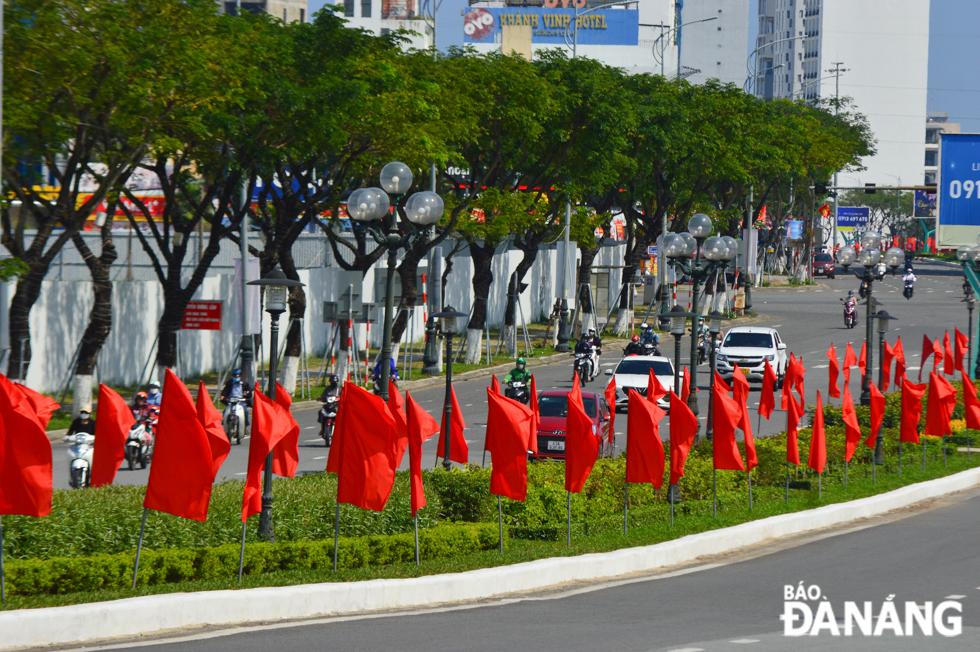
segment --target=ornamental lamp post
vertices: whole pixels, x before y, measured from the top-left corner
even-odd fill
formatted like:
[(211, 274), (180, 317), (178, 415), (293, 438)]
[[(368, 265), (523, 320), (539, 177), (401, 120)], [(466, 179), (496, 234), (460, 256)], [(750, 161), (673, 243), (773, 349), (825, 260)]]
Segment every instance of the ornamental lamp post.
[(453, 337), (457, 331), (457, 320), (461, 318), (467, 318), (469, 314), (456, 311), (452, 306), (445, 306), (441, 312), (435, 313), (432, 317), (438, 321), (440, 330), (446, 342), (446, 384), (443, 422), (444, 440), (443, 463), (445, 470), (449, 471), (451, 467), (450, 457), (451, 453), (450, 437), (451, 429), (452, 399), (452, 361), (453, 357), (452, 344)]
[[(269, 378), (266, 393), (273, 403), (276, 399), (277, 354), (278, 348), (279, 316), (288, 309), (289, 289), (295, 287), (304, 287), (302, 282), (287, 278), (277, 264), (265, 277), (248, 283), (248, 285), (259, 286), (264, 290), (265, 309), (271, 317)], [(270, 450), (265, 461), (262, 502), (259, 524), (259, 536), (271, 542), (275, 542), (274, 527), (272, 512), (273, 499), (272, 480), (273, 454)]]
[(669, 318), (671, 326), (671, 333), (674, 337), (675, 342), (674, 365), (674, 393), (679, 397), (681, 394), (681, 342), (686, 330), (686, 323), (688, 318), (695, 319), (698, 315), (683, 310), (679, 305), (675, 305), (672, 309), (664, 314)]
[[(969, 276), (976, 273), (977, 265), (980, 260), (980, 236), (977, 237), (978, 246), (964, 245), (958, 248), (956, 254), (958, 260), (962, 263), (964, 270), (964, 278), (963, 289), (965, 297), (963, 301), (967, 303), (968, 313), (968, 368), (973, 357), (973, 343), (974, 333), (972, 317), (973, 310), (976, 306), (977, 298), (973, 291)], [(980, 370), (980, 355), (975, 369), (966, 372), (973, 378), (978, 377)]]

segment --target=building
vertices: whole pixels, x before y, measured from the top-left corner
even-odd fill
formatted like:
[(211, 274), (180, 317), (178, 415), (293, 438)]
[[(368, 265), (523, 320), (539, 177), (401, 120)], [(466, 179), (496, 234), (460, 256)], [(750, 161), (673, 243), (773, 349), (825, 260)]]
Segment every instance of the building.
[(713, 78), (725, 83), (732, 83), (741, 88), (745, 87), (747, 77), (746, 56), (749, 33), (750, 0), (690, 0), (686, 3), (681, 0), (677, 0), (678, 21), (681, 26), (678, 44), (682, 71), (688, 72), (687, 79), (693, 83), (702, 83)]
[(939, 166), (939, 156), (940, 136), (944, 133), (961, 133), (961, 125), (957, 123), (949, 123), (949, 113), (941, 113), (929, 112), (926, 121), (925, 143), (924, 180), (925, 185), (936, 185)]
[(851, 109), (865, 116), (875, 139), (877, 153), (861, 161), (867, 170), (842, 172), (839, 176), (840, 185), (862, 186), (866, 183), (894, 186), (899, 178), (907, 182), (920, 179), (922, 174), (922, 122), (926, 115), (930, 0), (892, 0), (885, 9), (880, 3), (845, 0), (758, 0), (759, 30), (754, 58), (754, 92), (758, 97), (824, 100), (838, 96), (854, 101)]
[(434, 35), (431, 22), (424, 19), (430, 0), (326, 0), (328, 1), (311, 3), (311, 11), (327, 4), (336, 4), (344, 8), (341, 15), (345, 17), (350, 27), (363, 29), (378, 35), (385, 35), (400, 29), (409, 30), (416, 33), (407, 35), (408, 41), (405, 47), (424, 49), (432, 47)]
[(227, 0), (218, 3), (224, 6), (224, 13), (235, 15), (239, 5), (245, 11), (256, 13), (264, 12), (280, 18), (285, 22), (308, 22), (308, 5), (307, 0), (282, 0), (248, 1), (237, 2)]

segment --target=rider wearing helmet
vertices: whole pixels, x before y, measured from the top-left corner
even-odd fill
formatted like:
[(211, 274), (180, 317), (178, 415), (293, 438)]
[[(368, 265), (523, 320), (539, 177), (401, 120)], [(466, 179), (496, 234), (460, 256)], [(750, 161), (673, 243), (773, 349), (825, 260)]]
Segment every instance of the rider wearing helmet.
[[(232, 376), (225, 384), (221, 392), (220, 400), (223, 404), (228, 405), (229, 399), (234, 398), (240, 399), (243, 403), (243, 407), (245, 416), (245, 426), (248, 427), (249, 421), (249, 414), (248, 407), (251, 397), (251, 391), (242, 381), (242, 369), (233, 369)], [(230, 407), (229, 405), (225, 411), (226, 415)]]
[(626, 347), (624, 351), (624, 356), (637, 355), (644, 355), (644, 348), (639, 336), (634, 335), (630, 343)]
[(325, 402), (328, 396), (339, 396), (341, 389), (339, 385), (339, 376), (336, 374), (331, 374), (328, 379), (328, 385), (322, 393), (319, 399), (320, 402)]
[(857, 304), (853, 291), (849, 290), (847, 298), (845, 299), (845, 303), (855, 305)]
[(139, 421), (148, 419), (150, 414), (150, 407), (147, 401), (147, 394), (142, 391), (138, 391), (134, 399), (134, 402), (131, 408), (134, 418)]
[(643, 323), (641, 326), (641, 333), (640, 342), (644, 345), (651, 344), (655, 346), (659, 346), (659, 337), (652, 327), (647, 323)]
[(529, 384), (531, 380), (532, 374), (526, 370), (526, 359), (520, 356), (516, 361), (516, 365), (514, 369), (510, 371), (504, 379), (503, 383), (520, 382)]
[(162, 395), (160, 391), (160, 385), (155, 381), (151, 381), (148, 387), (147, 402), (149, 405), (158, 407), (161, 405)]

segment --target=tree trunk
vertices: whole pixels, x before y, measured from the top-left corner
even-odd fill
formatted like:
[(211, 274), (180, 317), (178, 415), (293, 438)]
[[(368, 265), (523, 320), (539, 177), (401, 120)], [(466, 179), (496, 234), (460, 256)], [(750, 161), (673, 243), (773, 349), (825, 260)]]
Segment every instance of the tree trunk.
[[(290, 289), (289, 298), (289, 315), (292, 322), (285, 335), (285, 345), (281, 362), (280, 382), (285, 390), (291, 395), (295, 393), (298, 373), (303, 351), (302, 342), (303, 335), (299, 320), (304, 318), (307, 305), (306, 295), (303, 287), (295, 287)], [(299, 280), (291, 254), (291, 250), (281, 251), (279, 257), (282, 270), (288, 279)]]
[(415, 306), (418, 298), (417, 276), (418, 266), (424, 251), (418, 251), (414, 247), (407, 250), (403, 259), (396, 269), (401, 285), (401, 296), (395, 312), (398, 316), (393, 323), (392, 334), (393, 352), (396, 343), (400, 343), (408, 327), (409, 309)]
[(33, 263), (25, 275), (18, 280), (15, 293), (11, 302), (9, 314), (9, 340), (11, 349), (7, 372), (7, 377), (24, 383), (31, 360), (31, 336), (29, 320), (30, 311), (38, 298), (49, 264)]
[(479, 363), (481, 358), (480, 347), (483, 331), (487, 322), (487, 302), (491, 285), (493, 281), (492, 262), (495, 246), (490, 243), (485, 243), (481, 246), (475, 243), (470, 243), (469, 248), (471, 255), (474, 269), (472, 281), (473, 294), (473, 312), (467, 326), (468, 332), (467, 337), (465, 362), (472, 364)]
[[(579, 247), (581, 253), (581, 257), (577, 274), (577, 285), (580, 289), (579, 294), (579, 314), (581, 318), (582, 327), (586, 328), (593, 322), (591, 317), (594, 313), (594, 307), (592, 304), (592, 296), (587, 288), (582, 287), (583, 284), (591, 284), (592, 269), (594, 261), (598, 254), (601, 245), (597, 243), (592, 247)], [(596, 288), (592, 288), (593, 293)]]

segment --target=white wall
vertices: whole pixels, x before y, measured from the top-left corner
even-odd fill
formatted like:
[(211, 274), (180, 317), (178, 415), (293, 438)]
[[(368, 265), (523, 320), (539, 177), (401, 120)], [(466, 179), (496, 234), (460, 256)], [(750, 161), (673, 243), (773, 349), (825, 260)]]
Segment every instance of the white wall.
[(749, 37), (749, 10), (750, 0), (702, 0), (685, 3), (682, 13), (682, 23), (687, 24), (712, 17), (716, 19), (682, 28), (681, 55), (682, 65), (703, 71), (687, 78), (691, 83), (700, 84), (712, 78), (717, 79), (724, 83), (735, 83), (740, 89), (746, 79), (746, 49)]

